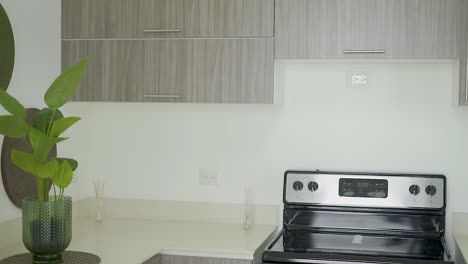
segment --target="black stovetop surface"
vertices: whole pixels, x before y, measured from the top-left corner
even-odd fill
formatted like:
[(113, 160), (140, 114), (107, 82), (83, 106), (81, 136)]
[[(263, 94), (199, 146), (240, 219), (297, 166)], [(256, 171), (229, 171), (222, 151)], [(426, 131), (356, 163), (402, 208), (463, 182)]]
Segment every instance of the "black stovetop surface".
[(437, 238), (423, 238), (392, 236), (364, 235), (356, 233), (327, 233), (296, 231), (287, 230), (282, 232), (273, 242), (263, 254), (263, 261), (267, 263), (273, 262), (282, 263), (280, 262), (311, 263), (311, 259), (320, 262), (319, 260), (346, 262), (389, 263), (436, 263), (447, 262), (443, 245), (441, 240)]

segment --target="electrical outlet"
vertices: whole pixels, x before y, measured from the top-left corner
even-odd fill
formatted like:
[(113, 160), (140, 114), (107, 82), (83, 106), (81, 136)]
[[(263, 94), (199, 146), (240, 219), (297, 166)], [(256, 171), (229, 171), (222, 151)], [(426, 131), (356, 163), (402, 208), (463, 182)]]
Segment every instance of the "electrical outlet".
[(370, 88), (371, 73), (366, 71), (349, 71), (347, 75), (347, 86), (353, 88)]
[(199, 184), (205, 186), (219, 186), (220, 184), (220, 179), (219, 170), (217, 169), (200, 169), (199, 172)]
[(367, 76), (365, 75), (353, 75), (351, 78), (352, 84), (353, 86), (366, 85), (367, 83)]

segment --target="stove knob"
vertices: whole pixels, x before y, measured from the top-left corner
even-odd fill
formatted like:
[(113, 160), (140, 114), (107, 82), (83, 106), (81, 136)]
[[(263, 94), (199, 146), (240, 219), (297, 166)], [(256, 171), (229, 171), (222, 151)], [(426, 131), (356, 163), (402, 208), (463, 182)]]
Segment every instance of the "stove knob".
[(300, 181), (295, 181), (293, 184), (293, 189), (296, 191), (301, 191), (303, 188), (303, 183)]
[(427, 194), (427, 195), (432, 196), (434, 196), (436, 193), (437, 192), (437, 188), (433, 185), (428, 185), (425, 190)]
[(411, 195), (415, 195), (414, 196), (419, 194), (420, 192), (420, 187), (417, 185), (412, 185), (409, 187), (409, 191)]
[(308, 188), (311, 192), (315, 192), (318, 188), (319, 186), (317, 182), (313, 181), (311, 181), (310, 183), (309, 181)]

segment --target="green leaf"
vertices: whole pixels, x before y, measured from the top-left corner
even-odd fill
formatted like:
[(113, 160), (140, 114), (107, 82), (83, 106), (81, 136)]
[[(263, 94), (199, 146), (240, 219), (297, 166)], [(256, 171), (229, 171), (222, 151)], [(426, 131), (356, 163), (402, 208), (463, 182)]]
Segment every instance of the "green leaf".
[(51, 127), (54, 123), (56, 121), (63, 118), (63, 115), (60, 110), (55, 110), (48, 108), (44, 108), (38, 113), (37, 113), (32, 122), (32, 127), (33, 127), (45, 134), (46, 134), (50, 131)]
[(58, 161), (54, 160), (51, 161), (37, 168), (36, 172), (38, 177), (42, 179), (49, 179), (53, 178), (54, 175), (56, 175), (59, 168), (59, 164)]
[(87, 68), (88, 63), (89, 61), (87, 57), (79, 62), (73, 65), (62, 73), (54, 82), (50, 87), (45, 94), (44, 98), (45, 102), (50, 108), (55, 109), (59, 108), (69, 101), (76, 89), (79, 85)]
[(80, 120), (82, 119), (78, 117), (66, 117), (68, 118), (63, 118), (56, 121), (55, 121), (51, 131), (50, 136), (55, 137), (57, 137), (63, 133), (74, 124)]
[(17, 100), (2, 89), (0, 89), (0, 105), (2, 105), (5, 109), (7, 111), (13, 115), (21, 119), (25, 120), (27, 115), (26, 110), (21, 103), (20, 104)]
[(59, 167), (56, 174), (54, 175), (53, 179), (53, 183), (58, 187), (61, 189), (64, 189), (69, 186), (73, 178), (73, 173), (72, 169), (66, 160)]
[(37, 161), (35, 160), (33, 154), (20, 151), (16, 150), (12, 150), (11, 155), (11, 159), (13, 164), (22, 170), (33, 175), (37, 176), (35, 171), (42, 165)]
[(26, 122), (22, 119), (15, 116), (9, 116), (0, 116), (0, 134), (13, 138), (23, 138), (27, 135), (29, 127), (28, 126)]
[(54, 145), (58, 143), (67, 139), (68, 138), (58, 138), (56, 137), (52, 138), (48, 138), (45, 134), (38, 130), (32, 127), (31, 126), (29, 135), (30, 139), (31, 145), (34, 151), (34, 158), (40, 161), (45, 161), (47, 158), (51, 149), (52, 149)]
[(65, 161), (68, 162), (68, 163), (74, 172), (78, 167), (78, 161), (75, 160), (70, 158), (56, 158), (52, 160), (56, 160), (58, 161), (60, 165)]

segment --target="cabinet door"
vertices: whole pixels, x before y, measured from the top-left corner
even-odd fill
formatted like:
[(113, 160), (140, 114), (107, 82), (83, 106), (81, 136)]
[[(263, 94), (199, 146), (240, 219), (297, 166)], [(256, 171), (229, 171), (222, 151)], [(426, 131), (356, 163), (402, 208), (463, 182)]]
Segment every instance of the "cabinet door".
[(343, 8), (342, 12), (342, 16), (338, 17), (339, 24), (343, 26), (344, 42), (343, 50), (337, 50), (344, 57), (352, 56), (358, 54), (360, 57), (365, 56), (373, 56), (378, 55), (383, 56), (385, 52), (387, 38), (389, 37), (389, 32), (386, 30), (393, 19), (393, 11), (391, 7), (393, 0), (340, 0), (340, 8)]
[(344, 34), (343, 11), (341, 7), (342, 0), (276, 0), (275, 29), (275, 57), (278, 59), (308, 59), (331, 58), (337, 58), (342, 57)]
[(67, 39), (133, 38), (170, 38), (215, 37), (273, 37), (274, 0), (98, 0), (62, 0), (62, 38)]
[(459, 77), (458, 81), (459, 88), (458, 101), (459, 105), (464, 106), (468, 106), (468, 17), (465, 15), (468, 14), (468, 2), (463, 0), (461, 11), (460, 19), (461, 23), (460, 46), (460, 56), (458, 61)]
[(72, 100), (77, 101), (103, 101), (124, 102), (139, 101), (143, 96), (141, 88), (144, 83), (143, 76), (142, 51), (144, 47), (144, 41), (101, 41), (79, 40), (62, 41), (62, 69), (64, 70), (72, 64), (80, 60), (85, 57), (89, 57), (89, 63), (87, 71), (83, 79)]
[(456, 0), (386, 0), (391, 13), (385, 31), (388, 32), (385, 50), (389, 57), (393, 58), (455, 59), (459, 57), (460, 21), (460, 12), (462, 1)]
[[(146, 0), (144, 6), (144, 11), (152, 15), (143, 16), (143, 22), (146, 32), (145, 37), (256, 37), (273, 37), (274, 11), (274, 0)], [(160, 29), (181, 30), (178, 32), (159, 32)], [(152, 33), (151, 30), (157, 30)]]
[(187, 40), (168, 39), (164, 40), (153, 40), (145, 42), (145, 79), (143, 99), (149, 102), (177, 102), (200, 103), (255, 103), (262, 104), (273, 103), (273, 44), (273, 40), (269, 39), (193, 39)]
[(142, 36), (143, 26), (141, 22), (140, 15), (145, 15), (140, 13), (143, 8), (143, 0), (62, 0), (62, 39), (91, 39), (114, 38), (129, 38)]
[(90, 61), (87, 72), (73, 99), (77, 101), (152, 102), (226, 103), (255, 103), (262, 104), (273, 103), (273, 39), (159, 39), (157, 40), (67, 40), (62, 42), (63, 62), (63, 69), (84, 57), (89, 57)]
[(458, 54), (459, 16), (460, 0), (277, 0), (276, 9), (276, 58), (283, 59), (347, 58), (419, 58), (426, 59), (445, 58), (450, 59), (457, 58)]

